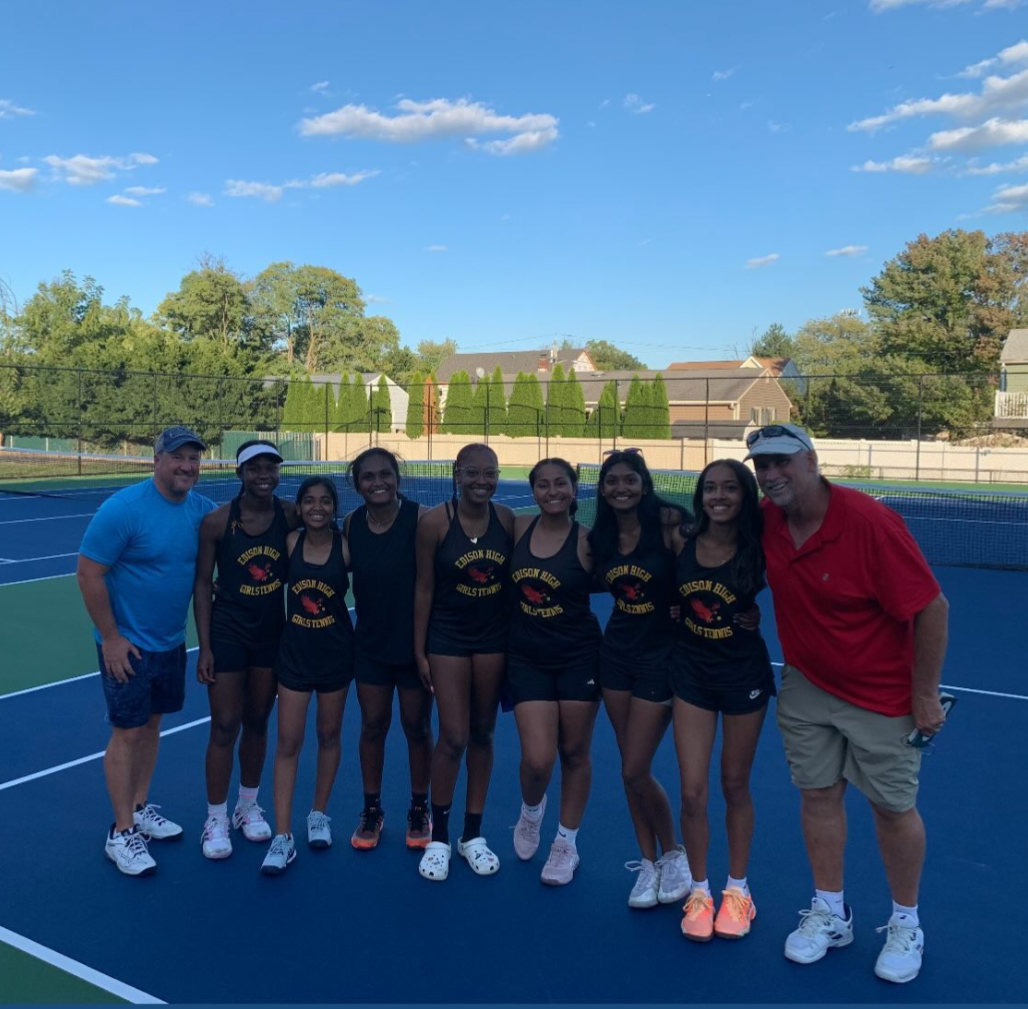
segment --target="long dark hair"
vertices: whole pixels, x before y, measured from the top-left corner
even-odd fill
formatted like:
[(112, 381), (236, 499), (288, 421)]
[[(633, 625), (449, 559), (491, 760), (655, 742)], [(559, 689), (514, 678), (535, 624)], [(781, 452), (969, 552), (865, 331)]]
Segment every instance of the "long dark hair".
[(397, 457), (390, 451), (384, 448), (376, 446), (364, 450), (349, 463), (348, 471), (355, 490), (359, 490), (360, 471), (367, 460), (376, 455), (384, 457), (396, 476), (398, 486), (402, 478)]
[(540, 469), (547, 465), (554, 465), (564, 470), (572, 485), (574, 496), (569, 508), (569, 515), (574, 516), (578, 509), (577, 495), (578, 489), (578, 475), (576, 469), (567, 460), (557, 457), (540, 459), (530, 471), (528, 478), (530, 486), (533, 490)]
[(303, 522), (300, 513), (300, 506), (304, 496), (310, 489), (316, 486), (324, 486), (328, 491), (333, 503), (333, 516), (329, 526), (333, 529), (337, 529), (339, 506), (338, 491), (332, 478), (324, 475), (314, 475), (305, 479), (300, 485), (297, 491), (295, 501), (302, 526)]
[(703, 506), (703, 487), (709, 473), (716, 466), (726, 466), (731, 469), (743, 491), (743, 501), (737, 521), (737, 550), (731, 562), (732, 576), (743, 595), (754, 595), (765, 586), (765, 560), (761, 542), (763, 526), (763, 515), (759, 505), (758, 487), (753, 473), (742, 463), (734, 459), (721, 459), (709, 463), (700, 474), (693, 496), (693, 520), (683, 525), (683, 534), (690, 537), (698, 536), (709, 528), (710, 520)]
[(662, 508), (669, 508), (681, 514), (682, 509), (656, 495), (651, 474), (641, 454), (636, 451), (614, 451), (604, 460), (597, 479), (596, 498), (596, 519), (587, 539), (595, 560), (605, 562), (616, 552), (618, 544), (618, 528), (616, 514), (606, 501), (602, 491), (606, 475), (613, 466), (623, 463), (639, 475), (642, 482), (643, 496), (638, 507), (638, 515), (641, 527), (638, 549), (644, 551), (653, 549), (666, 550), (663, 533)]

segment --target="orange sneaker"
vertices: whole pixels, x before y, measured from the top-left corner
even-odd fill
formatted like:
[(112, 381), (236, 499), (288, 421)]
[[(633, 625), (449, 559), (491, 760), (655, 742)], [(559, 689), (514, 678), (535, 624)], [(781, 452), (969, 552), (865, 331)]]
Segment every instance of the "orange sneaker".
[(384, 815), (381, 809), (375, 810), (366, 810), (362, 811), (358, 825), (350, 839), (352, 847), (359, 850), (370, 850), (377, 847), (384, 825)]
[(714, 909), (712, 896), (702, 889), (693, 889), (690, 894), (683, 908), (685, 913), (681, 923), (682, 934), (688, 939), (699, 942), (706, 942), (712, 939), (714, 928)]
[(755, 906), (752, 898), (737, 887), (732, 887), (723, 891), (723, 902), (717, 914), (714, 924), (714, 932), (719, 938), (738, 939), (745, 937), (750, 932), (750, 924), (756, 915)]
[(431, 839), (432, 827), (432, 819), (425, 806), (413, 806), (408, 810), (407, 819), (407, 828), (405, 842), (407, 849), (425, 849)]

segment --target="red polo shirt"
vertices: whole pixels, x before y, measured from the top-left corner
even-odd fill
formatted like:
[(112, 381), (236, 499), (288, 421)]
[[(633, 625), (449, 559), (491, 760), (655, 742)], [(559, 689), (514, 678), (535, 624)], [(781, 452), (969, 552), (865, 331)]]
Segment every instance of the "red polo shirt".
[(900, 515), (862, 492), (829, 483), (832, 496), (820, 529), (797, 550), (793, 543), (784, 511), (765, 498), (762, 503), (764, 519), (763, 544), (779, 635), (786, 661), (822, 689), (855, 705), (892, 717), (911, 713), (913, 658), (913, 618), (940, 594), (940, 587)]

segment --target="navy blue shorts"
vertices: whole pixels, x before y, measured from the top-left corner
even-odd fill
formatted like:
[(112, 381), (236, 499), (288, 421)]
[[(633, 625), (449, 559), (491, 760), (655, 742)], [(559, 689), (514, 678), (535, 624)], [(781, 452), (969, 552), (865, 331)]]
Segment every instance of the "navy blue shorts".
[(237, 643), (212, 639), (211, 650), (213, 654), (215, 673), (244, 673), (248, 668), (273, 669), (280, 644), (277, 640), (270, 644), (260, 644), (249, 646)]
[(532, 701), (547, 701), (551, 702), (568, 701), (600, 702), (600, 688), (597, 656), (593, 655), (590, 659), (569, 661), (568, 665), (559, 669), (546, 669), (528, 660), (513, 655), (508, 657), (507, 670), (507, 687), (512, 705)]
[(751, 714), (766, 707), (771, 697), (777, 693), (773, 678), (755, 686), (720, 686), (714, 687), (701, 685), (677, 673), (674, 677), (674, 692), (676, 697), (696, 707), (730, 716)]
[(355, 678), (358, 684), (392, 688), (394, 687), (404, 690), (424, 690), (416, 665), (412, 659), (409, 663), (396, 664), (381, 662), (371, 656), (366, 655), (358, 646), (354, 651)]
[(107, 705), (108, 720), (114, 727), (126, 729), (142, 727), (148, 723), (153, 715), (179, 712), (184, 706), (185, 690), (186, 648), (184, 644), (170, 650), (157, 652), (140, 649), (140, 658), (128, 657), (134, 674), (123, 684), (107, 673), (101, 645), (96, 643), (102, 685)]
[(649, 664), (632, 665), (615, 658), (608, 652), (601, 649), (600, 656), (600, 672), (601, 684), (604, 689), (630, 692), (633, 697), (664, 705), (670, 705), (673, 693), (670, 678), (670, 659), (667, 665), (662, 667)]

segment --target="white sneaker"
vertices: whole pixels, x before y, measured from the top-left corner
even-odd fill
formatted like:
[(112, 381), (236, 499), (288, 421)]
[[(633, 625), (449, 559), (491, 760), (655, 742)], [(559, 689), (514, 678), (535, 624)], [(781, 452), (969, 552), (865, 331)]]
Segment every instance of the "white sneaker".
[(264, 842), (272, 839), (272, 829), (263, 816), (263, 809), (253, 802), (250, 806), (236, 806), (232, 817), (232, 826), (236, 829), (241, 829), (244, 836), (247, 840), (254, 842)]
[(541, 873), (541, 882), (547, 885), (565, 885), (571, 882), (575, 871), (580, 863), (580, 858), (575, 847), (562, 837), (557, 837), (552, 844), (550, 853)]
[(148, 802), (145, 806), (134, 812), (134, 821), (137, 828), (151, 840), (177, 840), (183, 837), (183, 827), (167, 819), (156, 811), (161, 807)]
[(656, 863), (659, 870), (658, 901), (663, 904), (676, 903), (684, 898), (691, 890), (692, 878), (686, 853), (681, 846), (664, 854)]
[(112, 861), (122, 873), (132, 876), (149, 875), (156, 871), (156, 862), (149, 854), (145, 838), (137, 827), (119, 832), (112, 826), (105, 843), (105, 856)]
[(513, 842), (515, 851), (518, 857), (523, 860), (530, 860), (537, 852), (540, 842), (540, 833), (546, 806), (546, 796), (544, 795), (540, 805), (539, 819), (532, 821), (526, 817), (524, 810), (524, 803), (517, 823), (514, 828)]
[(885, 945), (876, 962), (875, 973), (879, 978), (896, 983), (906, 983), (916, 978), (921, 967), (924, 945), (923, 931), (918, 927), (909, 927), (898, 923), (892, 917), (887, 925), (877, 929), (878, 932), (887, 931), (887, 935)]
[(210, 815), (205, 822), (201, 837), (203, 856), (209, 859), (218, 860), (230, 857), (233, 850), (230, 836), (229, 823), (226, 816)]
[(630, 861), (625, 863), (625, 868), (630, 871), (639, 873), (638, 877), (628, 899), (628, 906), (635, 908), (649, 908), (657, 905), (660, 882), (660, 865), (645, 858), (640, 861)]
[(292, 835), (280, 834), (274, 837), (270, 848), (261, 866), (261, 873), (268, 875), (278, 875), (284, 873), (289, 864), (295, 859), (296, 855), (294, 839)]
[(824, 957), (828, 949), (849, 945), (853, 940), (853, 913), (847, 906), (848, 918), (844, 920), (832, 912), (827, 902), (815, 895), (809, 910), (800, 910), (800, 926), (787, 937), (784, 950), (786, 958), (801, 964), (813, 963)]
[(307, 820), (307, 834), (309, 846), (313, 848), (329, 848), (332, 843), (332, 837), (330, 825), (330, 818), (324, 812), (312, 810), (309, 814)]

